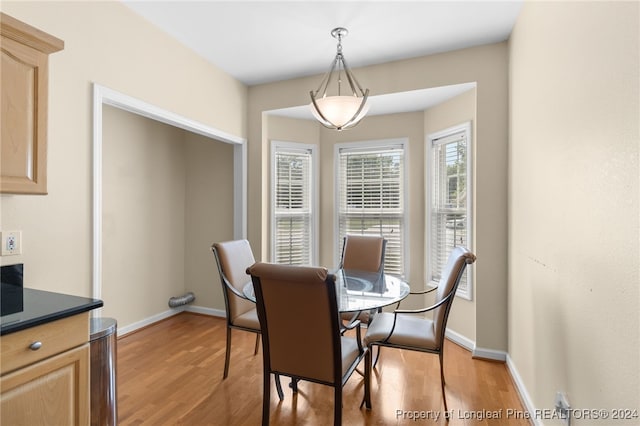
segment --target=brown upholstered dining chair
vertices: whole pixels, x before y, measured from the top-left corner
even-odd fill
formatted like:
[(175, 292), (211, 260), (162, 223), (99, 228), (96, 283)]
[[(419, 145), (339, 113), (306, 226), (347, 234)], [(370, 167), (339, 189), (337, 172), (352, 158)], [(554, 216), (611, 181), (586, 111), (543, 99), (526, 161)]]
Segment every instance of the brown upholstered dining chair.
[[(363, 342), (370, 350), (375, 345), (387, 347), (419, 351), (437, 354), (439, 357), (442, 395), (445, 411), (448, 410), (446, 401), (443, 363), (444, 343), (447, 320), (454, 300), (456, 291), (466, 266), (475, 262), (476, 256), (464, 247), (459, 246), (454, 248), (450, 254), (446, 265), (442, 272), (441, 278), (436, 289), (435, 301), (432, 306), (416, 310), (397, 309), (392, 312), (385, 312), (377, 314), (370, 323)], [(365, 367), (371, 375), (371, 356), (369, 351), (366, 356)], [(433, 319), (424, 318), (423, 314), (427, 312), (433, 312)], [(432, 289), (411, 294), (424, 294)], [(420, 314), (419, 318), (408, 314)]]
[[(284, 396), (278, 379), (280, 375), (291, 377), (293, 391), (297, 392), (297, 380), (305, 380), (334, 387), (334, 425), (340, 425), (342, 417), (342, 388), (368, 351), (361, 343), (359, 320), (350, 326), (357, 334), (356, 338), (341, 336), (334, 276), (321, 267), (308, 267), (263, 263), (257, 263), (246, 270), (252, 277), (255, 292), (258, 315), (262, 329), (263, 359), (263, 404), (262, 425), (268, 425), (270, 414), (270, 392), (271, 374), (276, 374), (276, 386), (279, 398), (283, 400)], [(369, 376), (366, 372), (365, 377), (363, 404), (370, 409)]]
[(258, 351), (260, 336), (260, 326), (256, 311), (255, 304), (244, 297), (243, 292), (244, 285), (251, 281), (251, 277), (247, 274), (246, 268), (256, 263), (248, 240), (236, 240), (224, 242), (214, 243), (211, 248), (216, 260), (222, 285), (225, 304), (227, 328), (225, 362), (223, 379), (227, 379), (230, 360), (232, 329), (240, 330), (257, 333), (255, 345), (254, 356)]
[[(343, 246), (340, 264), (340, 268), (357, 270), (378, 273), (381, 279), (384, 272), (384, 260), (387, 240), (380, 236), (350, 235), (346, 235), (343, 240)], [(349, 323), (357, 319), (366, 324), (370, 321), (371, 313), (367, 311), (365, 312), (345, 312), (341, 314), (342, 320)]]

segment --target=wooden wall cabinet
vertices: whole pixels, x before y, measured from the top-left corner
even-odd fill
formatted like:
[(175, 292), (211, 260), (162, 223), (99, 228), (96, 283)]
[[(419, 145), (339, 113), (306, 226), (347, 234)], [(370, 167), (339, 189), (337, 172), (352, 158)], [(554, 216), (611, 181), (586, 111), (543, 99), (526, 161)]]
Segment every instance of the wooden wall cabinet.
[[(90, 369), (89, 314), (86, 312), (14, 333), (2, 337), (2, 376), (0, 376), (0, 425), (88, 425), (90, 421)], [(36, 341), (41, 343), (41, 347), (35, 351), (29, 348)]]
[(47, 127), (48, 105), (48, 55), (64, 48), (63, 41), (5, 14), (0, 12), (1, 59), (0, 70), (1, 77), (0, 154), (0, 193), (31, 194), (47, 194)]

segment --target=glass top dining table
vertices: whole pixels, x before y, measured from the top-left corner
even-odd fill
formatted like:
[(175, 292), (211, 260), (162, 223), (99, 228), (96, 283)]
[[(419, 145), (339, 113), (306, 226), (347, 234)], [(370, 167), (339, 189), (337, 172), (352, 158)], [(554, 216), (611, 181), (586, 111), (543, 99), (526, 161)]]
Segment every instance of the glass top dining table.
[[(409, 284), (396, 276), (349, 269), (339, 269), (333, 272), (336, 277), (336, 293), (338, 300), (338, 311), (343, 312), (354, 312), (374, 310), (399, 302), (408, 296), (410, 291)], [(243, 293), (247, 299), (255, 302), (256, 300), (252, 282), (248, 282), (243, 288)]]

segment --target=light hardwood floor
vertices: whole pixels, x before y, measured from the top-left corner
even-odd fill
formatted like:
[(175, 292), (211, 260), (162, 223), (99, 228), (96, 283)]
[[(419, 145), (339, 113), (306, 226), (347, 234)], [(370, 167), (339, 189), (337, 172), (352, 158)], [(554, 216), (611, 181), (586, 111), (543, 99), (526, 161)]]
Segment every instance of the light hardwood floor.
[[(262, 353), (253, 356), (255, 334), (234, 330), (229, 378), (222, 380), (225, 350), (225, 319), (187, 313), (182, 313), (119, 339), (117, 345), (118, 425), (259, 425), (261, 421), (262, 389)], [(431, 416), (442, 415), (443, 408), (439, 380), (438, 356), (430, 354), (384, 348), (372, 378), (372, 410), (359, 409), (363, 394), (363, 378), (355, 372), (345, 386), (343, 401), (343, 425), (404, 425), (415, 424), (446, 425), (442, 417), (435, 422)], [(468, 351), (447, 340), (445, 351), (445, 374), (448, 405), (454, 413), (448, 425), (530, 425), (528, 420), (514, 418), (523, 414), (523, 408), (505, 364), (473, 359)], [(284, 401), (279, 402), (272, 379), (271, 425), (314, 425), (331, 424), (333, 412), (333, 393), (332, 388), (302, 381), (296, 397), (286, 385)], [(499, 419), (487, 419), (488, 415), (499, 415)], [(416, 411), (418, 420), (411, 418)]]

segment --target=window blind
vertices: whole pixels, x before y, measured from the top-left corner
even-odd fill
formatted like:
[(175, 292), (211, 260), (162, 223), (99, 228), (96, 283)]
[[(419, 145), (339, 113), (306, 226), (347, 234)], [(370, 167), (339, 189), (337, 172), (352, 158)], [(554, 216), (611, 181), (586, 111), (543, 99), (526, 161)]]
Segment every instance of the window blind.
[(312, 265), (312, 226), (312, 153), (310, 149), (287, 149), (276, 147), (274, 155), (274, 220), (273, 229), (274, 246), (273, 261), (277, 263), (300, 265)]
[[(463, 130), (432, 141), (432, 164), (431, 235), (431, 246), (430, 261), (431, 281), (438, 282), (451, 250), (458, 245), (468, 246), (468, 222), (469, 216), (467, 198), (468, 179), (467, 172), (467, 132)], [(467, 272), (465, 271), (458, 288), (458, 293), (462, 295), (469, 295)]]
[[(382, 235), (387, 241), (384, 272), (404, 276), (404, 217), (405, 213), (404, 198), (404, 145), (393, 145), (381, 147), (355, 148), (341, 148), (338, 153), (339, 159), (338, 206), (339, 241), (342, 245), (343, 238), (346, 234), (369, 235)], [(341, 253), (342, 246), (337, 252)]]

